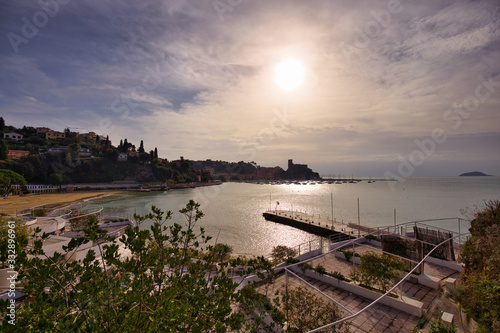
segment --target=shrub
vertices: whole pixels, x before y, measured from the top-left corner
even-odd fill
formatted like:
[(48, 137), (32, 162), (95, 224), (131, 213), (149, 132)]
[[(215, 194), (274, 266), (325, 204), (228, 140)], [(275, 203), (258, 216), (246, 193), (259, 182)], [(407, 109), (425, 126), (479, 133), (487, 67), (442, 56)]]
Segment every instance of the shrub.
[(304, 272), (308, 270), (312, 270), (314, 269), (312, 265), (308, 263), (301, 263), (303, 264), (299, 264), (298, 267), (303, 271), (301, 272), (306, 273)]
[(318, 264), (315, 268), (315, 271), (320, 274), (323, 275), (327, 273), (325, 267), (321, 266), (323, 265)]
[(365, 238), (368, 240), (380, 241), (379, 242), (382, 240), (380, 238), (372, 234), (368, 234), (370, 235), (366, 235)]
[(350, 282), (350, 279), (346, 278), (341, 272), (335, 271), (336, 272), (331, 272), (327, 273), (328, 275), (343, 281)]
[(359, 282), (359, 283), (373, 288), (378, 285), (384, 292), (388, 290), (390, 285), (398, 280), (400, 276), (400, 271), (404, 271), (405, 265), (402, 260), (385, 254), (378, 254), (373, 252), (369, 252), (361, 256), (361, 264), (354, 269), (351, 273), (352, 279)]
[(274, 263), (279, 263), (284, 261), (291, 257), (295, 257), (297, 255), (297, 251), (292, 248), (283, 245), (279, 245), (274, 247), (273, 248), (271, 254), (274, 260)]
[[(84, 232), (84, 237), (72, 239), (62, 253), (46, 254), (42, 246), (48, 234), (34, 234), (33, 246), (18, 252), (17, 262), (18, 280), (23, 282), (23, 292), (29, 300), (16, 310), (16, 328), (5, 320), (0, 324), (2, 332), (18, 332), (21, 326), (27, 331), (56, 332), (79, 331), (92, 332), (105, 331), (128, 332), (134, 331), (147, 332), (221, 332), (232, 331), (259, 332), (264, 328), (254, 321), (246, 320), (250, 314), (263, 313), (261, 309), (272, 311), (264, 296), (260, 296), (255, 304), (239, 289), (240, 285), (226, 274), (227, 261), (217, 266), (211, 254), (206, 253), (199, 259), (193, 256), (205, 250), (210, 237), (205, 235), (202, 227), (195, 231), (196, 222), (203, 216), (198, 204), (191, 200), (180, 212), (186, 219), (186, 228), (176, 223), (168, 223), (172, 214), (152, 206), (152, 213), (143, 216), (135, 215), (136, 226), (126, 228), (119, 245), (117, 238), (106, 235), (106, 231), (100, 228), (95, 217), (90, 217)], [(262, 257), (248, 261), (248, 271), (270, 282), (274, 273), (271, 264)], [(96, 245), (97, 250), (89, 250), (83, 259), (67, 262), (63, 260), (64, 256), (81, 246), (88, 243)], [(0, 317), (5, 317), (8, 310), (6, 301), (0, 299)], [(147, 229), (140, 229), (139, 224), (150, 218), (154, 223)], [(130, 255), (124, 258), (119, 250), (122, 245)], [(207, 272), (215, 267), (216, 271), (207, 281)], [(249, 311), (243, 314), (243, 308)]]
[(352, 252), (354, 251), (346, 250), (340, 250), (344, 255), (346, 260), (349, 261), (350, 261), (353, 256), (358, 257), (360, 257), (361, 256), (357, 253)]
[(47, 210), (44, 208), (36, 208), (35, 210), (34, 208), (33, 215), (35, 217), (43, 217), (47, 216)]

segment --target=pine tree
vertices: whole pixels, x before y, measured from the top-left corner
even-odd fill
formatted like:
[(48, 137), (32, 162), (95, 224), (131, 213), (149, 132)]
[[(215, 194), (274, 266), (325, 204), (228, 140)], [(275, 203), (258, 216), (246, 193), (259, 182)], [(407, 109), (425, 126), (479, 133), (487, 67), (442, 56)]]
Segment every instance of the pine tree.
[(5, 127), (5, 122), (3, 118), (4, 117), (0, 117), (0, 131), (3, 131)]
[(145, 152), (143, 142), (143, 140), (141, 140), (140, 145), (138, 152), (140, 153), (144, 153)]
[(158, 152), (157, 147), (155, 147), (154, 154), (155, 158), (158, 158)]

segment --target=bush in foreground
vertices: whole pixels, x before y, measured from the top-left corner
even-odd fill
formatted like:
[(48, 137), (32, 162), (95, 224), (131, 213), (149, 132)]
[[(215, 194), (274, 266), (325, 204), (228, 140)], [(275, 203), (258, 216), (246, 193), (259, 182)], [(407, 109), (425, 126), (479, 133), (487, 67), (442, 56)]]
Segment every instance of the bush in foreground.
[[(3, 321), (1, 330), (18, 332), (21, 328), (27, 331), (52, 332), (93, 332), (97, 331), (120, 332), (218, 332), (262, 329), (266, 324), (262, 321), (248, 321), (248, 316), (254, 313), (267, 316), (266, 308), (256, 309), (257, 304), (248, 303), (248, 298), (237, 289), (238, 284), (226, 274), (226, 269), (230, 264), (223, 252), (230, 248), (219, 248), (215, 252), (212, 246), (206, 245), (210, 238), (204, 234), (203, 228), (195, 229), (196, 222), (203, 216), (198, 204), (191, 200), (181, 212), (186, 218), (186, 227), (176, 224), (166, 225), (172, 214), (152, 206), (152, 213), (142, 216), (135, 216), (138, 226), (128, 228), (119, 240), (106, 235), (95, 219), (90, 219), (84, 238), (72, 239), (62, 254), (56, 253), (50, 256), (44, 253), (42, 245), (49, 235), (34, 238), (33, 249), (18, 256), (19, 273), (27, 300), (16, 309), (16, 326)], [(264, 278), (264, 272), (271, 272), (271, 266), (263, 257), (245, 262), (249, 270)], [(90, 242), (94, 245), (83, 260), (71, 262), (66, 260), (67, 254)], [(150, 230), (141, 230), (138, 225), (147, 219), (154, 220)], [(0, 305), (0, 315), (5, 316), (6, 303)], [(126, 258), (122, 257), (123, 252), (130, 252)]]

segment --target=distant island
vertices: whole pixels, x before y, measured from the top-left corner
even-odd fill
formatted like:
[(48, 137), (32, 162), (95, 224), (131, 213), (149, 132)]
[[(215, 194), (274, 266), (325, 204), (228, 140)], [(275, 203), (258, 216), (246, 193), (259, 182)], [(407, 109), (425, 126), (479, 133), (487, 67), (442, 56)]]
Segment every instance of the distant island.
[(462, 177), (479, 176), (492, 176), (478, 171), (473, 171), (475, 172), (470, 172), (461, 174), (458, 176)]

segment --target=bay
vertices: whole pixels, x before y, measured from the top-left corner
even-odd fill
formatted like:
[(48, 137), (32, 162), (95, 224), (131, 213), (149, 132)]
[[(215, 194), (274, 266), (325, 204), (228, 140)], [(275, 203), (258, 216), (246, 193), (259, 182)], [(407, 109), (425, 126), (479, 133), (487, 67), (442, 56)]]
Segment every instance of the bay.
[[(455, 178), (408, 178), (403, 181), (388, 182), (383, 181), (335, 184), (281, 185), (238, 183), (226, 183), (222, 185), (161, 192), (127, 192), (88, 202), (85, 206), (103, 206), (104, 214), (131, 218), (134, 213), (141, 214), (148, 213), (152, 205), (175, 212), (173, 218), (169, 223), (185, 223), (184, 217), (178, 212), (191, 199), (199, 202), (205, 215), (197, 224), (205, 229), (207, 234), (213, 237), (212, 243), (216, 241), (231, 245), (237, 255), (268, 255), (273, 246), (280, 245), (294, 246), (317, 238), (317, 236), (286, 226), (267, 221), (262, 216), (263, 212), (270, 209), (280, 209), (300, 211), (331, 219), (333, 195), (333, 217), (338, 221), (358, 223), (358, 197), (359, 199), (359, 224), (375, 227), (394, 225), (394, 210), (396, 210), (396, 223), (400, 223), (423, 220), (451, 218), (433, 223), (437, 226), (455, 231), (464, 232), (469, 226), (468, 222), (474, 211), (483, 207), (485, 202), (489, 200), (500, 199), (500, 177), (457, 177)], [(147, 228), (149, 223), (144, 223), (142, 227)], [(464, 219), (459, 222), (457, 218)]]

